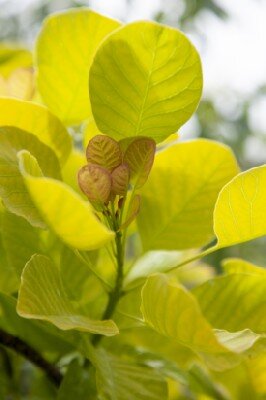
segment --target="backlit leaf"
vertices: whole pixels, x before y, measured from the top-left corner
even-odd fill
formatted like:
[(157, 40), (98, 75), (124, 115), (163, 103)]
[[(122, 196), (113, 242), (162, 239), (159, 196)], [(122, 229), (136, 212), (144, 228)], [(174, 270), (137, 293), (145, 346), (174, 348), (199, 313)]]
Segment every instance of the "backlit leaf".
[(95, 135), (89, 142), (86, 152), (87, 159), (88, 163), (96, 164), (105, 168), (111, 171), (120, 165), (122, 160), (122, 155), (119, 144), (113, 139), (105, 135)]
[(245, 260), (237, 258), (227, 258), (222, 261), (222, 267), (224, 272), (228, 274), (241, 273), (245, 273), (266, 276), (266, 268), (264, 267), (257, 266)]
[(192, 291), (196, 297), (203, 313), (211, 324), (218, 329), (224, 329), (233, 332), (247, 328), (257, 333), (266, 333), (266, 273), (263, 275), (253, 275), (245, 273), (232, 273), (232, 274), (212, 279), (206, 282)]
[(89, 164), (81, 168), (78, 173), (78, 179), (79, 185), (81, 189), (91, 202), (95, 202), (106, 203), (110, 195), (112, 182), (110, 172), (106, 169), (97, 165), (93, 164)]
[(170, 281), (165, 275), (158, 274), (149, 277), (144, 286), (142, 292), (142, 305), (141, 307), (143, 316), (148, 325), (163, 335), (175, 339), (182, 344), (189, 347), (202, 357), (210, 368), (218, 370), (226, 369), (238, 364), (246, 353), (252, 351), (253, 347), (262, 337), (248, 329), (239, 330), (232, 333), (225, 330), (221, 330), (213, 329), (201, 310), (196, 298), (181, 285), (175, 282)]
[(124, 162), (129, 166), (130, 174), (130, 180), (136, 188), (141, 188), (147, 180), (151, 169), (153, 164), (156, 147), (155, 143), (152, 139), (146, 138), (136, 138), (129, 144), (125, 152), (124, 157)]
[(266, 198), (266, 165), (254, 168), (242, 173), (237, 176), (222, 189), (217, 201), (214, 212), (214, 230), (218, 240), (217, 248), (225, 247), (251, 240), (257, 238), (266, 234), (266, 220), (265, 216)]
[(127, 164), (121, 164), (113, 170), (111, 175), (112, 183), (112, 192), (116, 195), (123, 196), (126, 194), (128, 187), (129, 183), (130, 173), (129, 168)]
[[(20, 164), (20, 169), (23, 175), (26, 186), (31, 197), (32, 201), (46, 223), (65, 243), (72, 247), (82, 250), (91, 250), (96, 249), (104, 245), (113, 238), (113, 232), (109, 231), (98, 219), (95, 215), (88, 201), (84, 201), (78, 194), (65, 184), (59, 181), (42, 176), (34, 176), (29, 173), (29, 169), (25, 168), (28, 163), (29, 153), (23, 152), (19, 154)], [(38, 165), (36, 160), (32, 156), (31, 161)]]
[(43, 99), (50, 109), (61, 119), (67, 124), (77, 124), (88, 118), (90, 114), (90, 105), (88, 87), (89, 70), (95, 53), (102, 40), (112, 31), (120, 26), (120, 23), (112, 19), (105, 17), (86, 8), (69, 10), (51, 16), (47, 18), (38, 37), (36, 45), (37, 83), (39, 91)]
[(39, 255), (34, 255), (26, 265), (23, 271), (21, 285), (19, 292), (17, 308), (18, 314), (25, 318), (49, 321), (60, 329), (65, 330), (75, 330), (111, 336), (117, 334), (118, 330), (114, 322), (110, 320), (100, 321), (92, 320), (85, 315), (81, 315), (75, 307), (67, 298), (61, 279), (58, 268), (47, 257)]
[(72, 141), (70, 136), (67, 131), (58, 118), (53, 115), (47, 108), (33, 103), (10, 98), (0, 98), (0, 107), (1, 111), (0, 118), (0, 126), (13, 126), (26, 131), (38, 137), (39, 140), (48, 146), (51, 147), (59, 159), (62, 164), (65, 161), (71, 150)]
[(209, 140), (199, 139), (173, 145), (160, 152), (156, 155), (154, 164), (149, 178), (141, 193), (142, 203), (138, 220), (138, 225), (143, 245), (146, 250), (151, 249), (177, 250), (200, 247), (208, 243), (214, 235), (213, 230), (213, 210), (218, 195), (223, 186), (238, 173), (238, 165), (231, 150), (225, 146)]
[(154, 138), (158, 142), (162, 141), (171, 134), (176, 132), (191, 116), (195, 110), (201, 96), (202, 86), (202, 75), (200, 59), (196, 50), (187, 38), (178, 30), (155, 23), (142, 21), (129, 24), (117, 30), (106, 39), (99, 48), (92, 64), (89, 83), (91, 104), (94, 118), (100, 131), (118, 139), (130, 136), (146, 136)]
[(51, 149), (43, 143), (35, 136), (18, 128), (12, 127), (1, 127), (0, 132), (0, 194), (6, 207), (9, 211), (25, 218), (33, 225), (39, 227), (45, 227), (44, 223), (38, 211), (32, 202), (26, 188), (18, 166), (17, 153), (25, 149), (29, 151), (38, 159), (41, 169), (47, 176), (60, 179), (60, 167), (57, 158)]
[(23, 67), (30, 67), (32, 64), (32, 56), (30, 51), (26, 49), (17, 47), (9, 46), (0, 43), (0, 74), (5, 77), (8, 77), (12, 72), (18, 68)]

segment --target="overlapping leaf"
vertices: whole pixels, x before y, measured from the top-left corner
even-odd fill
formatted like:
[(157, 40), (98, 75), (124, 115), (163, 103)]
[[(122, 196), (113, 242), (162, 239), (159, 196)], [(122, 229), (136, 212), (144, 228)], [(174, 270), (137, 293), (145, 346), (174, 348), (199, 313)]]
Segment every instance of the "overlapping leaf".
[(255, 275), (247, 273), (233, 273), (225, 276), (215, 278), (206, 282), (202, 285), (194, 289), (193, 293), (196, 297), (203, 313), (211, 324), (218, 329), (225, 329), (231, 332), (242, 330), (247, 328), (257, 333), (266, 333), (266, 273), (263, 275)]
[(67, 124), (77, 124), (89, 117), (90, 113), (90, 106), (88, 88), (88, 79), (90, 66), (95, 53), (101, 41), (112, 31), (120, 26), (120, 23), (114, 20), (103, 16), (88, 9), (70, 10), (47, 18), (38, 37), (36, 47), (37, 81), (38, 89), (43, 99), (50, 109)]
[(49, 321), (60, 329), (65, 330), (75, 330), (111, 336), (117, 334), (118, 330), (114, 322), (110, 320), (100, 321), (92, 320), (86, 316), (81, 314), (67, 298), (58, 269), (47, 257), (39, 255), (34, 255), (26, 265), (22, 275), (22, 279), (18, 299), (17, 310), (19, 315), (25, 318)]
[[(249, 329), (243, 328), (242, 324), (234, 333), (223, 330), (213, 329), (209, 322), (205, 317), (195, 297), (179, 284), (168, 281), (165, 275), (157, 275), (149, 277), (142, 291), (142, 311), (144, 319), (153, 329), (162, 334), (175, 339), (182, 344), (189, 347), (202, 357), (210, 368), (218, 370), (226, 369), (238, 364), (246, 353), (257, 352), (256, 345), (263, 341), (263, 337)], [(228, 303), (220, 301), (217, 314), (222, 306), (226, 307)], [(251, 299), (252, 293), (249, 298)]]
[(161, 249), (170, 250), (196, 248), (208, 243), (213, 238), (213, 210), (219, 192), (225, 184), (237, 174), (238, 168), (235, 158), (230, 149), (215, 142), (199, 139), (170, 146), (156, 155), (154, 165), (148, 181), (142, 190), (142, 205), (138, 220), (138, 225), (144, 249)]
[(217, 201), (214, 212), (214, 230), (218, 240), (217, 244), (217, 248), (225, 247), (257, 238), (266, 234), (266, 220), (265, 216), (266, 196), (266, 165), (253, 168), (236, 176), (233, 180), (226, 185), (221, 192)]
[(20, 47), (8, 46), (0, 43), (0, 74), (5, 77), (8, 77), (12, 72), (18, 68), (23, 67), (30, 67), (32, 64), (32, 56), (30, 51), (26, 49)]
[(189, 119), (195, 110), (201, 96), (202, 86), (202, 75), (200, 59), (196, 50), (187, 38), (178, 30), (151, 22), (134, 22), (117, 30), (104, 41), (98, 50), (91, 67), (89, 84), (91, 104), (94, 118), (100, 131), (118, 139), (130, 136), (146, 136), (154, 138), (158, 143), (174, 132)]
[(163, 377), (153, 369), (136, 365), (136, 364), (124, 361), (108, 353), (101, 349), (97, 351), (94, 363), (96, 368), (97, 387), (101, 398), (105, 400), (122, 400), (126, 399), (131, 400), (161, 400), (167, 398), (167, 385)]
[(26, 131), (37, 137), (43, 143), (52, 148), (61, 163), (65, 161), (71, 150), (72, 141), (70, 136), (67, 131), (58, 118), (53, 115), (47, 108), (33, 103), (10, 98), (0, 98), (0, 107), (1, 111), (0, 118), (0, 126), (13, 126)]
[(28, 152), (24, 151), (19, 153), (20, 169), (23, 175), (25, 183), (33, 203), (38, 210), (46, 224), (67, 244), (72, 247), (82, 250), (92, 250), (103, 246), (113, 238), (113, 232), (109, 231), (96, 217), (89, 203), (85, 201), (67, 185), (59, 181), (45, 177), (39, 174), (38, 167), (40, 169), (35, 158), (31, 156)]
[(44, 223), (38, 211), (32, 202), (26, 188), (18, 166), (17, 153), (22, 150), (26, 149), (39, 160), (40, 167), (47, 176), (60, 179), (60, 168), (57, 157), (49, 147), (43, 143), (35, 136), (25, 131), (14, 127), (2, 127), (0, 130), (0, 194), (6, 207), (9, 211), (25, 218), (33, 225), (39, 227), (44, 227)]

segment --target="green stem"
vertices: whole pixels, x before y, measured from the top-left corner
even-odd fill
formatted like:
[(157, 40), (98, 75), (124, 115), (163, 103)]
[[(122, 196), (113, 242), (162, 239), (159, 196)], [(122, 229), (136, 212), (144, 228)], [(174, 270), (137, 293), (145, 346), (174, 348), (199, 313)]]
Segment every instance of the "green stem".
[[(118, 303), (122, 293), (123, 281), (123, 276), (124, 254), (122, 240), (122, 234), (120, 231), (116, 231), (115, 234), (116, 251), (117, 271), (116, 280), (115, 285), (113, 289), (109, 294), (109, 299), (105, 310), (102, 316), (102, 320), (110, 319), (114, 312)], [(95, 346), (99, 343), (102, 337), (101, 335), (94, 335), (91, 343)]]
[(200, 259), (218, 250), (219, 248), (218, 246), (214, 246), (190, 258), (183, 261), (170, 269), (169, 269), (165, 272), (171, 272), (171, 271), (184, 266), (191, 263), (192, 262)]

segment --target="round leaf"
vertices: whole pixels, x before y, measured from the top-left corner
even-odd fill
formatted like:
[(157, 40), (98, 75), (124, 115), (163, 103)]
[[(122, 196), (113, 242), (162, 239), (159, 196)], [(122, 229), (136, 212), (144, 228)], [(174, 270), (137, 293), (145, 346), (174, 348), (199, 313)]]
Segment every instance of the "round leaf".
[(196, 50), (189, 40), (178, 30), (151, 22), (134, 22), (117, 30), (104, 41), (97, 52), (90, 71), (90, 96), (93, 115), (100, 131), (118, 139), (130, 136), (146, 136), (154, 138), (158, 142), (164, 140), (171, 134), (176, 132), (191, 116), (195, 110), (200, 99), (202, 90), (202, 74), (200, 58)]

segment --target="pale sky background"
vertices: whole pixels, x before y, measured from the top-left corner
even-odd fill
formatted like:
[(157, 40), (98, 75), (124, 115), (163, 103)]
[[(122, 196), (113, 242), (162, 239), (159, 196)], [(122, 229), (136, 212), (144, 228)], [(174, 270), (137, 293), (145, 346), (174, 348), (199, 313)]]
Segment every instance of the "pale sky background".
[[(216, 106), (225, 113), (235, 113), (237, 109), (237, 102), (251, 95), (260, 87), (266, 84), (266, 0), (215, 0), (218, 4), (228, 11), (229, 16), (228, 20), (222, 20), (207, 12), (201, 14), (196, 22), (199, 35), (189, 36), (201, 54), (204, 73), (204, 95), (216, 99)], [(139, 19), (149, 19), (163, 8), (168, 11), (169, 16), (181, 11), (185, 0), (131, 0), (129, 8), (127, 0), (90, 0), (90, 5), (94, 10), (127, 22)], [(250, 114), (250, 121), (253, 129), (266, 134), (266, 96), (261, 96), (252, 107)], [(27, 8), (38, 4), (39, 0), (8, 0), (8, 9), (23, 13)], [(257, 149), (254, 137), (252, 144), (255, 155), (259, 153), (266, 162), (265, 150)], [(196, 131), (193, 121), (185, 126), (184, 130)], [(0, 14), (1, 12), (1, 4), (7, 0), (0, 0)], [(60, 0), (56, 0), (56, 5), (60, 4)], [(53, 5), (53, 0), (49, 2)]]

